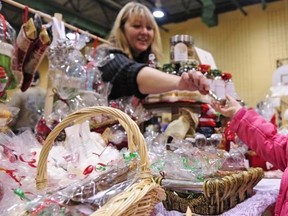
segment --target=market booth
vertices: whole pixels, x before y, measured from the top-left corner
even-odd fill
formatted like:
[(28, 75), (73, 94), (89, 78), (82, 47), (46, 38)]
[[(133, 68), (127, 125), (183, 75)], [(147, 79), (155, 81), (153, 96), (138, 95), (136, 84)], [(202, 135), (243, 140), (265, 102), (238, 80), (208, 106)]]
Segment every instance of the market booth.
[[(250, 215), (273, 214), (273, 207), (277, 198), (282, 173), (274, 167), (269, 166), (231, 132), (229, 120), (217, 114), (209, 104), (212, 99), (222, 100), (227, 92), (240, 101), (234, 87), (232, 75), (218, 69), (210, 53), (194, 46), (192, 37), (188, 35), (177, 35), (171, 38), (171, 46), (170, 61), (162, 67), (162, 72), (180, 75), (187, 70), (199, 70), (209, 78), (212, 92), (206, 97), (197, 92), (174, 91), (159, 95), (149, 95), (145, 101), (140, 102), (134, 98), (122, 98), (118, 100), (108, 101), (109, 84), (103, 82), (97, 66), (109, 63), (113, 56), (95, 52), (98, 42), (107, 43), (104, 40), (62, 22), (61, 16), (50, 17), (45, 14), (37, 12), (41, 16), (51, 19), (52, 33), (49, 25), (43, 25), (38, 33), (39, 18), (35, 17), (26, 20), (17, 36), (13, 35), (13, 28), (2, 16), (1, 31), (5, 33), (1, 41), (1, 67), (6, 70), (1, 71), (1, 109), (0, 160), (0, 210), (3, 215), (126, 215), (221, 215)], [(17, 88), (24, 92), (30, 88), (33, 77), (45, 53), (49, 61), (48, 85), (44, 110), (33, 130), (29, 129), (16, 133), (10, 128), (10, 124), (17, 116), (17, 110), (5, 103), (8, 97), (7, 90)], [(81, 33), (78, 38), (72, 40), (65, 38), (65, 26)], [(15, 6), (36, 13), (33, 9), (11, 2)], [(95, 40), (93, 46), (87, 47), (87, 36)], [(149, 66), (159, 67), (152, 57)], [(80, 51), (85, 47), (85, 55)], [(164, 111), (168, 119), (164, 121)]]

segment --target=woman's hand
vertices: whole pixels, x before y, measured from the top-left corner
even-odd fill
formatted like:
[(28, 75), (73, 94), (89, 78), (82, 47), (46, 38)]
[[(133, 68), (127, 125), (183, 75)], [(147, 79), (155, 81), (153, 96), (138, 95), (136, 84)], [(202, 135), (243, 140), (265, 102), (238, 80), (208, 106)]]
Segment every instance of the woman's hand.
[(242, 107), (240, 103), (238, 102), (232, 97), (228, 95), (226, 97), (226, 101), (225, 105), (221, 105), (218, 101), (212, 101), (212, 106), (215, 110), (216, 111), (227, 117), (232, 118), (236, 112), (240, 110)]
[(210, 88), (208, 80), (201, 72), (197, 71), (190, 71), (188, 72), (184, 72), (181, 76), (181, 78), (179, 82), (179, 90), (187, 90), (194, 91), (198, 90), (201, 94), (207, 94)]

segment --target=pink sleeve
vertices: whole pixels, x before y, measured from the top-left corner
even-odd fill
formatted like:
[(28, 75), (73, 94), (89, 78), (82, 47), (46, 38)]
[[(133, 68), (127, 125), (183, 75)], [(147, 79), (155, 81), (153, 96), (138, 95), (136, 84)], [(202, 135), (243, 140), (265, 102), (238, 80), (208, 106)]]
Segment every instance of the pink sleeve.
[(271, 163), (275, 166), (284, 171), (286, 167), (287, 162), (286, 155), (286, 150), (287, 146), (288, 136), (279, 134), (276, 127), (272, 123), (268, 122), (253, 109), (248, 109), (242, 108), (235, 114), (231, 121), (231, 129), (237, 134), (240, 139), (259, 155)]

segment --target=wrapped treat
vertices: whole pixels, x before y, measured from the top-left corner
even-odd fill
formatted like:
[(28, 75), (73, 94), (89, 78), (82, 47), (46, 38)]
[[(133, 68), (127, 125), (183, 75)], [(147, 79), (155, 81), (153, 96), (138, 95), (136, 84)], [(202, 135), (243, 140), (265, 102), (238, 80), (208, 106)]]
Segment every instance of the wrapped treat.
[(177, 74), (180, 75), (182, 75), (182, 73), (187, 72), (191, 70), (195, 70), (197, 68), (198, 62), (197, 60), (191, 60), (193, 61), (188, 61), (182, 62), (180, 63), (180, 67)]
[(85, 74), (86, 74), (84, 57), (80, 51), (75, 49), (71, 41), (63, 40), (58, 40), (56, 46), (50, 46), (48, 50), (49, 68), (49, 77), (53, 82), (54, 87), (57, 89), (57, 92), (60, 97), (65, 100), (70, 100), (78, 95), (80, 90), (83, 88), (85, 81)]
[(16, 107), (14, 107), (8, 106), (4, 104), (0, 104), (0, 130), (1, 128), (1, 127), (5, 127), (5, 126), (9, 127), (12, 122), (15, 121), (16, 118), (18, 114), (20, 109)]
[(12, 89), (16, 87), (16, 81), (14, 76), (11, 71), (10, 67), (11, 63), (11, 59), (13, 51), (13, 45), (15, 38), (15, 31), (5, 19), (3, 15), (1, 13), (0, 16), (1, 20), (0, 25), (0, 75), (0, 99), (5, 100), (6, 100), (7, 96), (6, 91), (8, 89)]
[[(17, 205), (14, 205), (8, 209), (3, 210), (3, 214), (8, 215), (52, 215), (77, 215), (86, 216), (90, 215), (102, 206), (113, 197), (122, 192), (128, 187), (136, 181), (133, 179), (123, 180), (114, 176), (115, 182), (110, 182), (112, 186), (109, 186), (106, 190), (105, 187), (99, 188), (96, 187), (96, 184), (103, 184), (103, 180), (111, 179), (111, 173), (108, 173), (109, 178), (101, 179), (99, 176), (98, 180), (102, 182), (98, 182), (95, 180), (89, 180), (84, 182), (71, 185), (67, 188), (63, 189), (51, 194), (39, 195), (32, 200), (27, 197), (27, 194), (20, 189), (17, 190), (20, 198), (26, 200), (26, 203), (22, 203)], [(89, 188), (89, 185), (91, 190), (85, 190)], [(120, 171), (120, 176), (123, 171)], [(102, 177), (106, 175), (105, 172)], [(122, 182), (116, 183), (121, 180)], [(117, 173), (116, 169), (114, 173)]]
[(119, 150), (120, 150), (125, 147), (127, 148), (127, 135), (123, 127), (119, 124), (116, 124), (110, 127), (107, 127), (102, 134), (103, 139), (107, 142), (105, 143), (110, 143), (114, 146)]
[(87, 199), (86, 203), (91, 203), (94, 207), (96, 206), (100, 207), (104, 205), (107, 201), (121, 192), (122, 192), (136, 181), (132, 179), (129, 179), (119, 183), (116, 183), (112, 186), (106, 190), (101, 191), (95, 195)]
[(12, 113), (7, 109), (1, 109), (0, 112), (0, 127), (3, 127), (7, 125), (10, 120), (12, 116)]
[[(151, 164), (151, 169), (154, 175), (159, 175), (159, 172), (163, 176), (168, 179), (189, 180), (195, 182), (203, 181), (206, 177), (215, 175), (215, 174), (220, 168), (226, 155), (219, 152), (215, 153), (217, 154), (198, 150), (197, 148), (193, 148), (194, 152), (190, 155), (185, 154), (184, 149), (182, 151), (179, 149), (173, 152), (169, 151), (165, 152), (164, 150), (165, 157), (159, 155), (155, 157)], [(191, 153), (192, 148), (190, 148)]]
[(96, 66), (105, 64), (110, 60), (114, 58), (114, 55), (108, 55), (105, 51), (100, 49), (96, 53), (97, 44), (97, 40), (95, 40), (94, 43), (94, 47), (86, 47), (85, 50), (85, 58), (87, 59), (88, 63), (85, 67), (86, 67), (87, 72), (85, 84), (84, 89), (93, 90), (94, 90), (102, 97), (100, 98), (103, 106), (108, 104), (108, 96), (110, 93), (112, 87), (110, 82), (104, 82), (102, 79), (102, 72), (97, 68), (99, 67)]
[(5, 88), (7, 83), (8, 83), (8, 78), (6, 74), (5, 69), (2, 67), (0, 67), (0, 92), (3, 92)]
[[(102, 191), (104, 191), (112, 187), (112, 186), (125, 181), (128, 179), (129, 167), (127, 166), (122, 168), (121, 167), (117, 168), (117, 167), (109, 171), (102, 174), (98, 177), (83, 184), (69, 188), (66, 191), (68, 190), (67, 198), (71, 201), (84, 203), (87, 199), (91, 198)], [(64, 192), (60, 192), (63, 193), (64, 195)]]
[(221, 170), (228, 171), (242, 170), (246, 170), (246, 168), (244, 164), (245, 159), (245, 155), (243, 153), (236, 149), (233, 149), (235, 150), (229, 152), (229, 155), (225, 160), (221, 168)]
[(171, 63), (166, 63), (168, 64), (163, 64), (162, 70), (163, 72), (176, 75), (177, 73), (175, 64)]
[(151, 119), (152, 115), (152, 113), (146, 110), (141, 103), (138, 98), (134, 97), (124, 97), (114, 100), (110, 100), (109, 102), (109, 106), (119, 109), (127, 114), (138, 124), (139, 124), (148, 120)]

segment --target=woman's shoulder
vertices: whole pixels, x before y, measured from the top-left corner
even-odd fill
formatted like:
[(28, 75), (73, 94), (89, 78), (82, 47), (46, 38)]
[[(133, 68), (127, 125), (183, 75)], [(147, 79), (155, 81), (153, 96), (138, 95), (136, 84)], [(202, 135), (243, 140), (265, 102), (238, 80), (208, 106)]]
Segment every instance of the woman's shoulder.
[(101, 44), (96, 49), (96, 54), (97, 52), (98, 56), (105, 57), (109, 56), (109, 58), (124, 59), (129, 59), (128, 55), (125, 53), (120, 49), (112, 46), (113, 45)]

